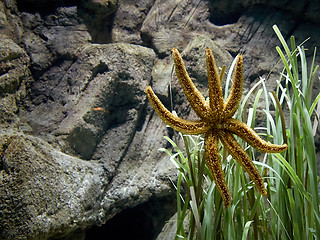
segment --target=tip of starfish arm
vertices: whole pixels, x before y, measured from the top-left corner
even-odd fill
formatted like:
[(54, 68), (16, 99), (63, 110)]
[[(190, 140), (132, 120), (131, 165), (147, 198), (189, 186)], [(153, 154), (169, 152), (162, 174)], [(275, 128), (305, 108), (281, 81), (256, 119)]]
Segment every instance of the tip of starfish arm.
[(286, 151), (288, 147), (286, 143), (285, 143), (281, 145), (274, 144), (270, 143), (268, 143), (269, 146), (264, 149), (263, 149), (259, 151), (270, 153), (278, 153)]
[(146, 87), (145, 92), (148, 93), (150, 91), (152, 91), (152, 89), (150, 85)]
[(176, 48), (172, 48), (172, 50), (171, 50), (173, 54), (179, 54), (179, 52)]
[(283, 145), (283, 151), (287, 150), (288, 146), (285, 142)]

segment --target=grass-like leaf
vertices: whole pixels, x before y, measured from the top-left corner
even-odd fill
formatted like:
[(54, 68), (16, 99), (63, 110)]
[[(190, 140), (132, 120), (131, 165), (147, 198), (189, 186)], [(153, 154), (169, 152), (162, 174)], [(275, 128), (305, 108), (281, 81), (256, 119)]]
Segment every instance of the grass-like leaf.
[[(255, 126), (256, 114), (261, 96), (265, 97), (265, 105), (263, 110), (267, 122), (265, 127), (259, 128), (260, 133), (269, 141), (279, 144), (286, 142), (288, 146), (288, 152), (260, 155), (243, 141), (239, 141), (247, 151), (264, 178), (268, 192), (267, 197), (261, 196), (256, 190), (253, 183), (237, 162), (221, 147), (221, 158), (227, 184), (232, 193), (232, 202), (228, 208), (223, 208), (223, 203), (214, 183), (210, 172), (205, 163), (203, 151), (203, 140), (201, 136), (185, 136), (179, 135), (185, 145), (181, 147), (171, 139), (166, 137), (167, 141), (172, 145), (172, 149), (159, 149), (169, 155), (170, 160), (178, 170), (178, 179), (175, 185), (177, 202), (177, 229), (175, 239), (200, 239), (205, 240), (220, 239), (315, 239), (320, 236), (320, 225), (318, 179), (314, 140), (315, 124), (318, 124), (317, 114), (320, 114), (320, 92), (314, 99), (311, 93), (319, 67), (315, 65), (316, 50), (309, 70), (303, 43), (297, 46), (294, 37), (290, 37), (290, 47), (286, 42), (277, 26), (273, 28), (282, 46), (276, 48), (284, 67), (279, 79), (275, 92), (269, 93), (266, 88), (265, 80), (261, 78), (249, 91), (239, 106), (237, 118), (245, 118), (251, 127)], [(225, 97), (228, 93), (235, 61), (234, 60), (226, 76)], [(255, 99), (251, 109), (246, 110), (249, 99)], [(275, 112), (271, 112), (269, 108), (270, 99), (275, 108)], [(284, 111), (289, 111), (290, 119), (284, 120)], [(221, 82), (225, 72), (224, 66), (220, 75)], [(316, 114), (314, 122), (310, 118)]]

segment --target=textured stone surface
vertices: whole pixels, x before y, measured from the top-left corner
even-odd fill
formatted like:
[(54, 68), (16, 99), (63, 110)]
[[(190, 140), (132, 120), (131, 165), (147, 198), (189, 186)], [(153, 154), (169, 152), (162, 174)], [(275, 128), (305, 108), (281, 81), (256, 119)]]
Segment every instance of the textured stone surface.
[(272, 9), (274, 11), (280, 10), (287, 14), (291, 14), (297, 17), (299, 21), (308, 20), (317, 23), (320, 21), (320, 18), (318, 13), (320, 9), (319, 3), (309, 0), (303, 1), (295, 0), (291, 1), (283, 0), (270, 0), (272, 1), (260, 0), (253, 1), (247, 0), (236, 0), (218, 1), (210, 0), (210, 9), (213, 13), (210, 18), (212, 22), (218, 25), (223, 25), (235, 22), (245, 12), (249, 10), (247, 9), (253, 10), (258, 7), (261, 7), (267, 10), (269, 10), (268, 14), (270, 14)]
[(0, 94), (3, 96), (8, 93), (14, 93), (18, 90), (22, 83), (22, 80), (29, 75), (29, 71), (28, 66), (30, 62), (29, 58), (24, 50), (14, 42), (10, 39), (0, 39), (0, 58), (1, 68), (0, 75), (1, 73), (0, 80)]
[[(196, 117), (187, 103), (175, 76), (171, 54), (171, 49), (176, 46), (181, 52), (191, 77), (203, 93), (207, 96), (205, 49), (209, 47), (213, 50), (219, 68), (226, 64), (228, 68), (232, 60), (238, 53), (244, 53), (245, 82), (245, 93), (259, 80), (259, 76), (267, 77), (266, 86), (269, 91), (273, 90), (282, 68), (275, 46), (280, 44), (271, 28), (276, 23), (287, 40), (294, 34), (298, 44), (311, 37), (305, 44), (308, 57), (312, 56), (312, 50), (320, 41), (318, 32), (319, 14), (319, 5), (311, 1), (231, 1), (107, 0), (102, 1), (88, 0), (77, 1), (69, 0), (7, 0), (0, 2), (0, 194), (0, 239), (84, 239), (86, 228), (103, 224), (115, 216), (121, 217), (124, 209), (137, 209), (162, 199), (155, 212), (165, 211), (167, 196), (174, 195), (173, 183), (176, 179), (177, 173), (167, 156), (157, 151), (161, 147), (168, 147), (162, 136), (172, 134), (154, 113), (144, 94), (145, 87), (150, 83), (163, 103), (170, 109), (176, 110), (180, 116), (191, 119)], [(157, 239), (170, 239), (174, 227), (167, 226)], [(156, 218), (152, 224), (163, 225), (164, 216)], [(315, 80), (314, 95), (319, 93), (319, 81)], [(264, 114), (258, 114), (258, 122), (266, 121)], [(319, 146), (319, 131), (316, 137), (316, 145)]]
[(100, 202), (104, 195), (106, 183), (103, 169), (99, 164), (90, 163), (74, 157), (69, 156), (52, 148), (49, 144), (37, 138), (20, 134), (12, 135), (0, 135), (1, 157), (1, 171), (0, 180), (1, 184), (0, 193), (1, 197), (0, 208), (2, 215), (0, 219), (0, 225), (1, 239), (23, 239), (27, 238), (38, 239), (48, 238), (48, 236), (55, 236), (60, 231), (62, 236), (69, 232), (85, 226), (91, 223), (102, 221)]

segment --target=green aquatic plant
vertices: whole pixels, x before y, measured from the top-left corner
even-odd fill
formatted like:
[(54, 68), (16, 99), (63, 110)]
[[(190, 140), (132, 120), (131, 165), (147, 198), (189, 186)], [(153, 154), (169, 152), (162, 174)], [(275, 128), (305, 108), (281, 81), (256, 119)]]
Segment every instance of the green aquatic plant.
[[(268, 93), (266, 88), (264, 79), (260, 79), (250, 90), (239, 106), (236, 116), (239, 120), (247, 113), (247, 125), (254, 129), (257, 106), (260, 98), (265, 97), (265, 107), (263, 111), (267, 120), (264, 135), (275, 143), (286, 142), (289, 148), (285, 153), (266, 154), (258, 157), (263, 161), (257, 161), (258, 156), (254, 150), (239, 138), (237, 140), (246, 151), (257, 167), (266, 185), (267, 196), (263, 197), (256, 190), (253, 183), (244, 172), (242, 166), (229, 155), (226, 149), (219, 145), (218, 151), (222, 159), (221, 166), (225, 174), (225, 180), (228, 187), (233, 189), (232, 194), (233, 198), (228, 208), (222, 207), (223, 199), (207, 165), (204, 140), (202, 136), (192, 136), (179, 133), (184, 143), (184, 149), (180, 148), (172, 139), (165, 137), (172, 146), (172, 150), (168, 149), (160, 149), (168, 154), (172, 163), (176, 166), (179, 171), (178, 179), (175, 185), (177, 200), (177, 227), (175, 239), (318, 239), (320, 231), (318, 180), (314, 139), (316, 119), (312, 121), (314, 115), (319, 115), (319, 105), (320, 93), (312, 98), (311, 92), (314, 81), (318, 80), (316, 76), (318, 68), (315, 64), (316, 49), (308, 72), (305, 50), (302, 45), (296, 46), (294, 37), (290, 38), (291, 48), (287, 45), (278, 28), (273, 26), (285, 52), (280, 47), (276, 48), (284, 65), (284, 69), (280, 76), (275, 92)], [(288, 108), (290, 117), (286, 126), (282, 108)], [(251, 108), (246, 109), (247, 101), (255, 93), (254, 101)], [(225, 84), (227, 93), (227, 87), (231, 81), (231, 73), (234, 67), (231, 67)], [(269, 106), (270, 99), (276, 111), (272, 115)], [(232, 66), (237, 65), (235, 60)]]

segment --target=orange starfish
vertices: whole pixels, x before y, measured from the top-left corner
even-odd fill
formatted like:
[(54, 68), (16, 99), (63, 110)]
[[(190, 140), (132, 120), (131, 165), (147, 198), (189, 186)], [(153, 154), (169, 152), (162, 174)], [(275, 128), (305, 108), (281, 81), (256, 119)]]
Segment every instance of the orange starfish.
[(207, 163), (212, 175), (217, 188), (221, 195), (226, 207), (231, 203), (231, 197), (226, 182), (221, 162), (218, 144), (220, 140), (223, 145), (228, 151), (240, 164), (249, 175), (262, 195), (267, 194), (263, 181), (259, 172), (248, 155), (236, 140), (233, 135), (237, 135), (253, 147), (263, 152), (272, 153), (285, 151), (288, 148), (286, 144), (280, 145), (272, 144), (263, 140), (246, 124), (232, 117), (237, 110), (241, 100), (243, 85), (243, 59), (242, 54), (238, 56), (233, 77), (233, 81), (230, 94), (225, 103), (223, 99), (220, 79), (215, 61), (211, 49), (206, 49), (209, 94), (209, 104), (205, 99), (192, 82), (186, 70), (180, 54), (177, 49), (172, 49), (177, 77), (190, 105), (201, 120), (195, 121), (185, 120), (178, 117), (173, 114), (165, 107), (154, 93), (150, 85), (145, 89), (150, 102), (158, 115), (165, 123), (174, 129), (184, 134), (189, 134), (193, 135), (205, 133), (205, 152)]

